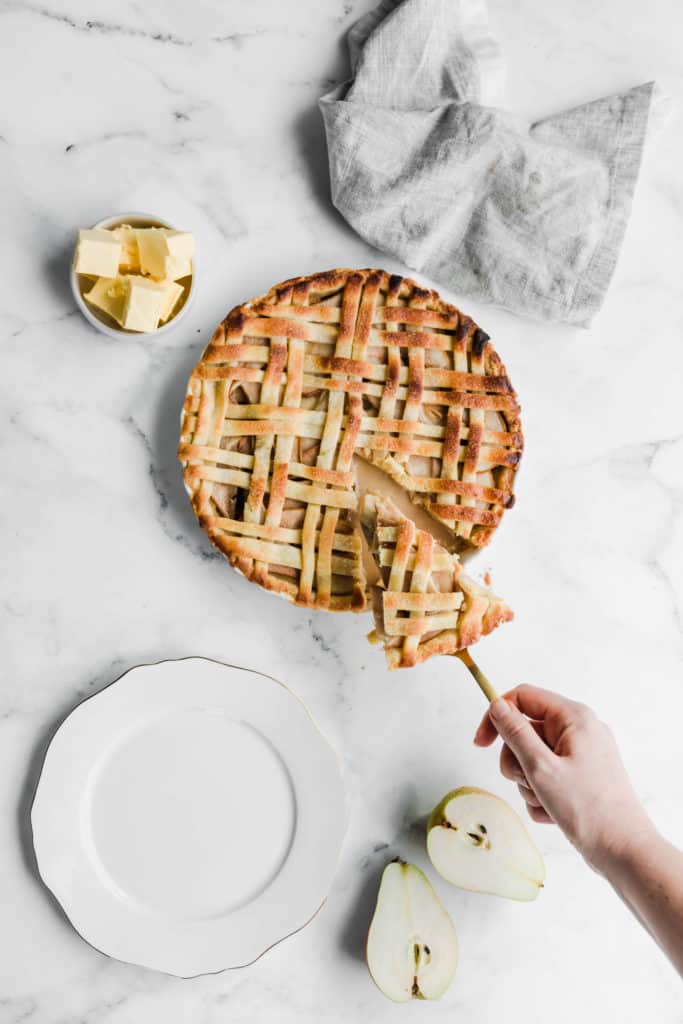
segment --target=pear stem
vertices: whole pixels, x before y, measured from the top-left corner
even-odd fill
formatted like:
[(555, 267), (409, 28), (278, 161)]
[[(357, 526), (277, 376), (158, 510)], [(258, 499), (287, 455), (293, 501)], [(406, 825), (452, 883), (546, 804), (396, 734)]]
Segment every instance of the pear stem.
[(467, 648), (456, 653), (456, 656), (465, 664), (489, 702), (496, 700), (499, 696), (495, 689), (481, 670), (472, 658)]

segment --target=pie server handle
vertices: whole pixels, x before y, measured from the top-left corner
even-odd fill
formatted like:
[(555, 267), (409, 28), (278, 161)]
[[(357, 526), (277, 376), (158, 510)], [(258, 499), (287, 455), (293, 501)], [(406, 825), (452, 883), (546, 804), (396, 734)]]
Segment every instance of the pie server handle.
[(474, 661), (471, 656), (467, 648), (456, 653), (456, 656), (465, 664), (489, 702), (491, 702), (498, 698), (498, 694), (485, 675)]

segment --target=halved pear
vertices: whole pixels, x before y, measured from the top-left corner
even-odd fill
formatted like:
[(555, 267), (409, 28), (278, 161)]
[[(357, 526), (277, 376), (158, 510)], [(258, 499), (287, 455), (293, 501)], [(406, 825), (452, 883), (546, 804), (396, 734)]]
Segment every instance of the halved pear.
[(404, 1002), (414, 999), (439, 999), (452, 982), (458, 962), (458, 942), (453, 924), (424, 873), (417, 867), (397, 859), (386, 866), (383, 873), (374, 914), (368, 934), (366, 954), (369, 971), (378, 988), (389, 998), (397, 1002)]
[(543, 886), (545, 877), (545, 866), (521, 819), (505, 801), (491, 793), (477, 788), (463, 787), (448, 793), (435, 808), (429, 819), (427, 829), (427, 850), (432, 863), (439, 874), (458, 887), (524, 901), (534, 900)]

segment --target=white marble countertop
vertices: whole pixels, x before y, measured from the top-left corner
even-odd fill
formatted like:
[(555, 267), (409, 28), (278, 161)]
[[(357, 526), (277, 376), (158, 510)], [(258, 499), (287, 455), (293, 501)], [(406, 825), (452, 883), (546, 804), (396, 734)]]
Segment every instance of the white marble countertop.
[[(673, 971), (607, 886), (585, 866), (556, 830), (530, 826), (548, 861), (548, 886), (535, 905), (519, 905), (438, 887), (459, 931), (462, 958), (456, 983), (443, 1002), (400, 1011), (375, 990), (362, 961), (362, 947), (380, 869), (395, 852), (425, 862), (411, 825), (451, 786), (468, 783), (491, 788), (519, 806), (516, 791), (497, 774), (497, 756), (470, 743), (484, 703), (462, 667), (440, 660), (409, 673), (387, 674), (381, 653), (364, 643), (365, 620), (302, 612), (250, 586), (213, 553), (192, 518), (175, 461), (178, 413), (189, 369), (227, 308), (290, 275), (341, 265), (402, 267), (372, 251), (347, 228), (328, 203), (324, 142), (316, 98), (347, 72), (341, 34), (369, 4), (362, 0), (202, 4), (8, 0), (0, 5), (0, 62), (6, 87), (0, 126), (2, 289), (2, 678), (0, 682), (0, 1024), (134, 1024), (389, 1021), (402, 1011), (416, 1019), (539, 1022), (682, 1022), (680, 988)], [(530, 323), (452, 295), (493, 336), (523, 401), (527, 447), (517, 504), (481, 563), (494, 566), (494, 584), (516, 609), (516, 621), (482, 644), (479, 660), (501, 689), (524, 680), (546, 685), (591, 703), (614, 728), (638, 790), (655, 821), (682, 845), (681, 768), (683, 617), (683, 289), (683, 150), (680, 116), (647, 156), (620, 263), (604, 309), (589, 332)], [(136, 663), (199, 653), (275, 674), (300, 694), (342, 757), (352, 820), (333, 891), (313, 924), (243, 970), (185, 982), (109, 960), (79, 939), (35, 876), (26, 814), (50, 732), (74, 704)], [(677, 0), (542, 3), (493, 1), (493, 20), (508, 56), (510, 103), (534, 118), (663, 74), (679, 90), (682, 13)], [(74, 308), (66, 278), (75, 227), (130, 208), (150, 209), (197, 233), (202, 275), (196, 303), (183, 326), (161, 338), (110, 340), (94, 332)]]

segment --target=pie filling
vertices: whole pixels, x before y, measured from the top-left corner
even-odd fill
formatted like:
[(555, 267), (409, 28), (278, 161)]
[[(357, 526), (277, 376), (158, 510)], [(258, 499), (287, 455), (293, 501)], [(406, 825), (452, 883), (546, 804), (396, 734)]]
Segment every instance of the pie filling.
[(300, 605), (333, 610), (362, 610), (367, 605), (368, 585), (363, 559), (353, 458), (358, 456), (389, 476), (408, 495), (412, 505), (423, 507), (456, 551), (477, 548), (488, 543), (505, 510), (513, 505), (512, 487), (523, 444), (517, 397), (486, 334), (454, 307), (412, 281), (377, 271), (338, 270), (283, 283), (261, 298), (235, 308), (219, 326), (190, 379), (183, 415), (179, 455), (194, 510), (211, 540), (246, 577)]

